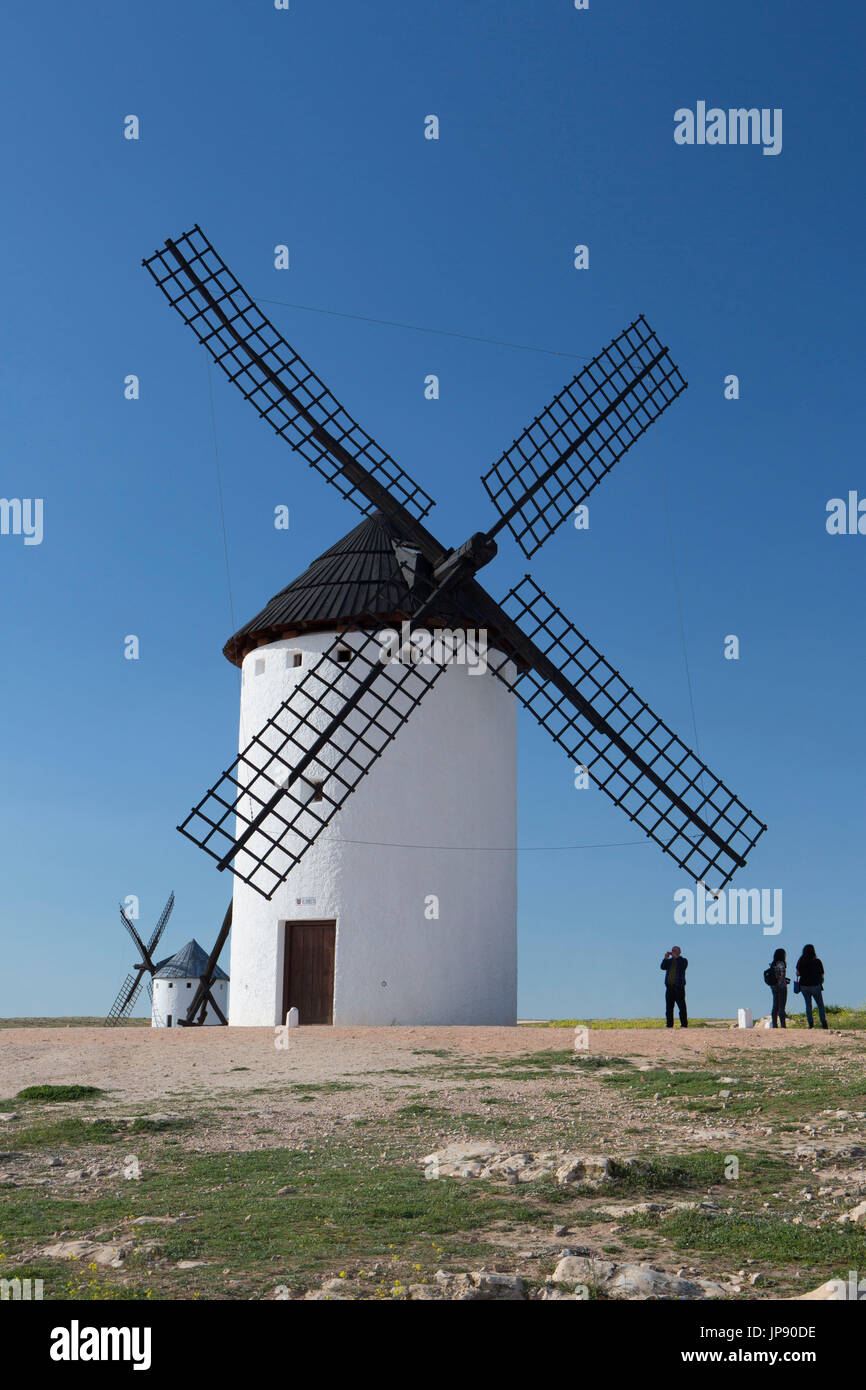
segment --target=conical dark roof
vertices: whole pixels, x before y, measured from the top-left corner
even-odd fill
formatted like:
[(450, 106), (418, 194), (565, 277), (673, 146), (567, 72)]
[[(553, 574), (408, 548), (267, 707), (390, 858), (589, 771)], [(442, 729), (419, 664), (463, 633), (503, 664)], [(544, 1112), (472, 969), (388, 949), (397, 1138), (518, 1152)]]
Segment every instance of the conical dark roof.
[[(209, 956), (194, 938), (176, 953), (158, 964), (154, 978), (175, 978), (200, 979), (205, 970)], [(217, 965), (213, 975), (213, 980), (228, 980), (229, 976)]]
[[(311, 629), (331, 629), (368, 615), (385, 618), (411, 614), (421, 601), (412, 592), (414, 559), (411, 544), (404, 541), (396, 527), (382, 514), (376, 511), (310, 564), (300, 576), (272, 598), (265, 607), (230, 638), (223, 650), (227, 659), (240, 666), (245, 655), (254, 647)], [(443, 598), (440, 620), (453, 625), (467, 625), (472, 606), (457, 590)]]

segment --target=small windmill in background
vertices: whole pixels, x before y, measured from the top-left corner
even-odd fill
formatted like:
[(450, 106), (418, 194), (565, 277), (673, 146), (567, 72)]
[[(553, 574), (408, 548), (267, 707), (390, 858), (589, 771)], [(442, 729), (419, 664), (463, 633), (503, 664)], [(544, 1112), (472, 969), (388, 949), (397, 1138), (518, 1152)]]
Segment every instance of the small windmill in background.
[(147, 991), (149, 999), (152, 999), (153, 977), (158, 966), (152, 958), (165, 929), (174, 906), (175, 896), (172, 891), (146, 946), (121, 904), (119, 909), (121, 920), (141, 957), (134, 963), (132, 971), (124, 981), (105, 1020), (105, 1026), (117, 1025), (129, 1018), (140, 994), (144, 979), (148, 977)]

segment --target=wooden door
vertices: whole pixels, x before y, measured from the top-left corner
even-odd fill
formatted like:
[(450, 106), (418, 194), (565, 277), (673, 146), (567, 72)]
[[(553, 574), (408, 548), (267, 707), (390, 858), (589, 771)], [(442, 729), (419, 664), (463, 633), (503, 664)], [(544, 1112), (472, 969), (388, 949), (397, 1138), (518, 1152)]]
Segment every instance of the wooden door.
[(332, 921), (291, 921), (286, 923), (282, 1020), (292, 1006), (298, 1008), (300, 1025), (318, 1024), (333, 1025), (333, 1011), (336, 922)]

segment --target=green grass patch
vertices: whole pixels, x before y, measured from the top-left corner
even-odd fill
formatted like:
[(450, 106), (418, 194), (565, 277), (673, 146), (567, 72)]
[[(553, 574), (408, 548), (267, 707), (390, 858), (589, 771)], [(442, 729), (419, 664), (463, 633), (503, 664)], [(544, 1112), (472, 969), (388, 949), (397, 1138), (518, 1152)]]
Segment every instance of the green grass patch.
[(707, 1150), (684, 1155), (656, 1156), (630, 1168), (622, 1163), (613, 1162), (614, 1178), (617, 1188), (632, 1191), (656, 1192), (690, 1188), (704, 1189), (725, 1183), (732, 1187), (726, 1176), (728, 1161), (733, 1156), (738, 1157), (741, 1167), (741, 1177), (738, 1181), (747, 1182), (752, 1191), (756, 1183), (762, 1187), (768, 1184), (776, 1186), (796, 1175), (796, 1171), (785, 1160), (766, 1154), (730, 1155)]
[(671, 1070), (667, 1068), (654, 1068), (646, 1071), (630, 1070), (625, 1074), (601, 1078), (608, 1083), (627, 1090), (637, 1099), (651, 1099), (657, 1095), (661, 1099), (671, 1098), (699, 1111), (721, 1111), (723, 1107), (722, 1090), (732, 1092), (725, 1109), (729, 1112), (739, 1113), (753, 1107), (754, 1097), (764, 1090), (764, 1083), (755, 1079), (739, 1080), (735, 1083), (722, 1083), (718, 1073), (701, 1070)]
[(187, 1130), (198, 1122), (190, 1118), (156, 1120), (145, 1117), (135, 1119), (130, 1122), (105, 1118), (89, 1122), (77, 1116), (71, 1116), (60, 1120), (36, 1122), (9, 1135), (16, 1148), (25, 1149), (112, 1144), (135, 1135), (154, 1135)]
[[(611, 1084), (628, 1087), (633, 1093), (641, 1098), (651, 1097), (655, 1094), (679, 1096), (717, 1096), (720, 1089), (733, 1090), (732, 1085), (723, 1086), (717, 1073), (698, 1070), (671, 1070), (667, 1068), (655, 1068), (645, 1071), (632, 1071), (625, 1075), (610, 1078)], [(754, 1086), (758, 1084), (750, 1081), (749, 1085)]]
[(625, 1069), (632, 1067), (633, 1063), (628, 1059), (615, 1056), (606, 1057), (597, 1055), (576, 1053), (573, 1059), (574, 1064), (579, 1070), (590, 1071), (617, 1067)]
[[(866, 1110), (866, 1079), (861, 1068), (854, 1066), (852, 1079), (840, 1079), (837, 1057), (815, 1054), (808, 1045), (757, 1059), (743, 1057), (729, 1058), (728, 1063), (736, 1075), (734, 1081), (723, 1081), (724, 1070), (721, 1060), (713, 1059), (719, 1071), (657, 1068), (601, 1078), (605, 1083), (627, 1089), (636, 1099), (669, 1098), (678, 1106), (728, 1119), (760, 1113), (762, 1119), (780, 1122), (802, 1121), (830, 1107)], [(722, 1090), (731, 1091), (731, 1097), (725, 1102), (720, 1094)]]
[[(825, 1011), (830, 1027), (836, 1029), (866, 1031), (866, 1008), (857, 1009), (838, 1005), (825, 1005)], [(805, 1012), (799, 1001), (799, 997), (789, 994), (787, 1020), (787, 1028), (808, 1029)], [(819, 1028), (817, 1008), (813, 1005), (813, 1015), (816, 1028)], [(798, 1001), (792, 1005), (792, 1000)]]
[[(581, 1026), (596, 1030), (661, 1029), (666, 1026), (663, 1014), (651, 1017), (639, 1018), (581, 1018), (538, 1020), (522, 1022), (519, 1026), (530, 1028), (573, 1028)], [(825, 1006), (825, 1011), (834, 1028), (866, 1030), (866, 1006), (855, 1007), (836, 1004)], [(689, 1028), (722, 1028), (737, 1020), (731, 1019), (714, 1019), (689, 1017)], [(799, 998), (789, 993), (789, 1008), (795, 1007), (797, 1011), (788, 1015), (788, 1027), (806, 1027), (805, 1016), (800, 1010), (800, 1005), (792, 1006), (792, 1001)]]
[(306, 1099), (315, 1095), (329, 1094), (352, 1091), (360, 1088), (357, 1083), (335, 1081), (316, 1083), (290, 1083), (288, 1090), (298, 1093), (303, 1093), (302, 1098)]
[(114, 1282), (109, 1274), (101, 1270), (93, 1270), (86, 1266), (82, 1269), (78, 1262), (66, 1262), (54, 1260), (45, 1260), (19, 1265), (2, 1277), (41, 1279), (43, 1283), (43, 1301), (147, 1301), (155, 1296), (152, 1288), (136, 1284)]
[[(726, 1168), (730, 1156), (708, 1150), (685, 1155), (653, 1156), (631, 1167), (623, 1161), (612, 1161), (611, 1180), (601, 1187), (588, 1184), (559, 1185), (551, 1176), (526, 1185), (536, 1199), (557, 1208), (579, 1198), (591, 1197), (596, 1202), (606, 1203), (630, 1195), (647, 1197), (674, 1192), (704, 1194), (709, 1187), (725, 1184), (734, 1192), (736, 1182), (726, 1180)], [(778, 1187), (797, 1173), (789, 1165), (771, 1155), (738, 1155), (741, 1166), (741, 1180), (753, 1194), (757, 1188)], [(582, 1222), (588, 1216), (593, 1221), (610, 1219), (595, 1211), (579, 1213)], [(643, 1219), (639, 1216), (634, 1218), (640, 1225)]]
[(510, 1112), (502, 1115), (488, 1113), (454, 1112), (438, 1106), (420, 1102), (410, 1103), (394, 1113), (393, 1120), (399, 1125), (407, 1127), (411, 1124), (420, 1123), (451, 1135), (449, 1142), (456, 1142), (458, 1138), (483, 1139), (502, 1143), (504, 1148), (513, 1143), (519, 1145), (522, 1141), (522, 1132), (531, 1127), (534, 1122), (523, 1116), (510, 1113), (511, 1101), (499, 1102), (495, 1098), (481, 1101), (487, 1104), (505, 1104)]
[[(525, 1023), (520, 1026), (539, 1028), (574, 1028), (581, 1026), (596, 1030), (657, 1029), (666, 1027), (665, 1019), (663, 1015), (647, 1018), (611, 1018), (555, 1019)], [(722, 1021), (699, 1018), (693, 1018), (689, 1016), (689, 1027), (703, 1028), (712, 1026)]]
[(549, 1075), (555, 1075), (557, 1071), (572, 1066), (574, 1055), (573, 1050), (547, 1049), (515, 1056), (503, 1057), (490, 1055), (480, 1057), (473, 1061), (453, 1060), (448, 1064), (438, 1064), (423, 1068), (426, 1076), (463, 1081), (487, 1080), (530, 1081)]
[(410, 1120), (426, 1120), (432, 1122), (452, 1122), (454, 1117), (444, 1109), (424, 1103), (413, 1103), (403, 1107), (395, 1113), (398, 1117)]
[[(105, 1027), (105, 1018), (100, 1016), (61, 1016), (59, 1017), (26, 1017), (0, 1018), (0, 1029), (23, 1028), (59, 1028), (82, 1027)], [(142, 1017), (125, 1018), (122, 1027), (152, 1027), (151, 1016)]]
[(743, 1213), (710, 1215), (687, 1211), (674, 1214), (663, 1222), (664, 1234), (680, 1249), (717, 1252), (733, 1260), (747, 1258), (777, 1265), (804, 1264), (815, 1269), (823, 1280), (849, 1270), (866, 1268), (866, 1231), (858, 1227), (832, 1225), (816, 1228), (784, 1221), (780, 1216)]
[(79, 1085), (48, 1085), (44, 1084), (25, 1088), (17, 1093), (16, 1099), (25, 1101), (56, 1102), (76, 1101), (100, 1096), (105, 1093), (99, 1088), (93, 1086)]
[[(173, 1263), (186, 1258), (213, 1262), (180, 1278), (172, 1269), (142, 1271), (140, 1282), (154, 1289), (156, 1280), (172, 1281), (172, 1297), (187, 1297), (223, 1287), (222, 1269), (227, 1266), (246, 1292), (263, 1292), (280, 1282), (302, 1287), (346, 1268), (367, 1268), (376, 1259), (387, 1267), (417, 1269), (412, 1278), (431, 1277), (448, 1253), (457, 1266), (495, 1257), (496, 1249), (470, 1236), (493, 1224), (533, 1219), (528, 1205), (511, 1195), (491, 1191), (489, 1185), (426, 1180), (416, 1165), (399, 1166), (374, 1159), (377, 1149), (346, 1162), (339, 1152), (328, 1149), (305, 1153), (292, 1150), (259, 1151), (254, 1153), (187, 1156), (181, 1166), (150, 1174), (118, 1191), (90, 1200), (16, 1189), (4, 1195), (3, 1231), (9, 1255), (37, 1241), (89, 1235), (98, 1230), (105, 1241), (127, 1229), (130, 1216), (191, 1214), (194, 1219), (179, 1225), (140, 1229), (158, 1235), (161, 1256)], [(294, 1186), (295, 1194), (277, 1197), (278, 1187)], [(46, 1281), (45, 1298), (57, 1296)], [(8, 1258), (3, 1270), (17, 1272)]]

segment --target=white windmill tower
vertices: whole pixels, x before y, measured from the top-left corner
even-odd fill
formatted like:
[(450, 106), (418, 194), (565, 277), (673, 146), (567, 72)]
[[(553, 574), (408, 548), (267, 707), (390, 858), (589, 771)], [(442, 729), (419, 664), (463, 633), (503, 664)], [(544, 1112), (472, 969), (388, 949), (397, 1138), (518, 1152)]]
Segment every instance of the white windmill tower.
[[(231, 381), (280, 435), (368, 518), (229, 640), (225, 654), (243, 669), (241, 752), (178, 828), (236, 878), (235, 896), (199, 984), (203, 1000), (234, 915), (231, 1023), (269, 1024), (297, 1006), (301, 1023), (513, 1022), (515, 1013), (514, 862), (515, 831), (514, 695), (607, 796), (697, 883), (717, 892), (729, 882), (766, 828), (675, 734), (528, 576), (498, 604), (475, 577), (497, 554), (497, 537), (506, 527), (527, 556), (534, 554), (687, 386), (674, 361), (642, 315), (610, 342), (545, 408), (482, 478), (498, 517), (488, 530), (449, 550), (423, 524), (434, 502), (347, 412), (257, 307), (197, 226), (143, 262), (161, 290)], [(490, 673), (434, 655), (422, 640), (443, 627), (487, 633)], [(410, 651), (407, 659), (384, 660), (382, 634), (398, 623)]]
[[(273, 1024), (297, 1006), (301, 1024), (514, 1023), (516, 1014), (516, 718), (514, 698), (488, 669), (484, 641), (468, 623), (457, 591), (425, 629), (449, 660), (417, 711), (269, 900), (244, 880), (235, 884), (231, 951), (231, 1024)], [(385, 517), (374, 513), (317, 560), (228, 642), (225, 655), (242, 669), (240, 748), (243, 753), (251, 733), (262, 728), (336, 642), (331, 675), (337, 682), (363, 635), (348, 628), (378, 606), (381, 647), (397, 657), (402, 616), (410, 611), (414, 561)], [(417, 638), (402, 659), (424, 654)]]
[[(176, 953), (158, 964), (153, 975), (152, 1014), (152, 1027), (157, 1028), (182, 1026), (208, 963), (208, 955), (194, 938)], [(206, 1025), (218, 1025), (225, 1022), (228, 1012), (228, 997), (229, 978), (217, 964), (211, 977), (210, 997), (206, 1002), (201, 1022)]]

